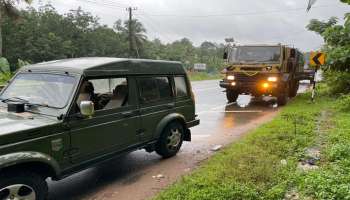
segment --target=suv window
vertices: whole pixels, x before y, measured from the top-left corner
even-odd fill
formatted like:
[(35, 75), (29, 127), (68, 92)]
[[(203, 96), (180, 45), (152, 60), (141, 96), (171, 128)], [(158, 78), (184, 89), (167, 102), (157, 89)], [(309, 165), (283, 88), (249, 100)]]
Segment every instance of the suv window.
[(121, 107), (128, 105), (128, 87), (127, 78), (112, 78), (108, 79), (98, 79), (88, 80), (84, 81), (80, 89), (80, 93), (78, 97), (77, 104), (79, 105), (81, 101), (87, 100), (89, 101), (93, 101), (96, 110), (104, 110), (113, 109)]
[(140, 91), (140, 95), (142, 102), (143, 103), (152, 102), (171, 97), (172, 93), (170, 84), (169, 79), (168, 77), (149, 77), (145, 78), (140, 78), (138, 79), (138, 83)]
[(175, 87), (176, 92), (176, 96), (180, 97), (187, 96), (188, 96), (187, 85), (186, 80), (184, 76), (177, 76), (179, 77), (174, 77)]

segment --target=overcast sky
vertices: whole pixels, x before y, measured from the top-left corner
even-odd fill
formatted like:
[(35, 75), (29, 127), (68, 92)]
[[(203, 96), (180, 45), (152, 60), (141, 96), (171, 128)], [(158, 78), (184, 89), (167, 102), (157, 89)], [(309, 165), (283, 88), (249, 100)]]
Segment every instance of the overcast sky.
[[(307, 31), (305, 27), (311, 19), (315, 18), (325, 20), (333, 16), (335, 16), (342, 20), (346, 12), (350, 12), (350, 6), (343, 4), (338, 0), (318, 0), (309, 13), (306, 13), (307, 0), (128, 0), (41, 0), (42, 5), (49, 2), (61, 13), (80, 7), (84, 10), (90, 12), (101, 19), (100, 22), (112, 26), (117, 19), (127, 19), (128, 15), (125, 7), (130, 6), (137, 8), (134, 12), (134, 17), (138, 19), (143, 23), (147, 30), (147, 34), (150, 39), (158, 38), (165, 42), (169, 42), (186, 37), (193, 41), (195, 45), (199, 45), (204, 41), (211, 41), (220, 43), (224, 43), (224, 38), (231, 37), (241, 44), (253, 44), (257, 43), (262, 44), (280, 43), (292, 45), (306, 51), (320, 48), (323, 42), (322, 38), (313, 33)], [(37, 8), (40, 3), (40, 0), (35, 0), (32, 5)]]

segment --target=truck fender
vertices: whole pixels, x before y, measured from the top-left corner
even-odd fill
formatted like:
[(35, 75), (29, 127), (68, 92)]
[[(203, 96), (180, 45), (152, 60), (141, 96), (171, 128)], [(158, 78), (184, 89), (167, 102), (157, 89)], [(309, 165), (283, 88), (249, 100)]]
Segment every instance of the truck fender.
[(160, 136), (165, 127), (172, 121), (176, 120), (180, 122), (183, 125), (185, 133), (186, 135), (187, 131), (186, 132), (187, 127), (185, 121), (185, 117), (182, 115), (177, 113), (173, 113), (164, 117), (158, 124), (156, 128), (155, 134), (155, 138), (157, 138), (157, 140)]
[(28, 163), (39, 163), (44, 165), (50, 168), (54, 174), (52, 175), (59, 176), (60, 172), (60, 168), (56, 160), (55, 160), (51, 157), (45, 154), (37, 152), (33, 152), (27, 151), (25, 152), (19, 152), (2, 155), (0, 157), (0, 170), (7, 168), (7, 167), (11, 167)]

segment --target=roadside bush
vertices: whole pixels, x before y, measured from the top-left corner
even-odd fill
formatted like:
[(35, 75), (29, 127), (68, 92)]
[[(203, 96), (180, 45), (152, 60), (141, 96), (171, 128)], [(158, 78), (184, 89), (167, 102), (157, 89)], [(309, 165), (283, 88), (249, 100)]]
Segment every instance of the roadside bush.
[(333, 71), (329, 70), (324, 72), (324, 78), (328, 86), (329, 92), (331, 94), (336, 94), (334, 95), (341, 94), (349, 94), (350, 92), (350, 72), (345, 72)]
[(350, 95), (345, 95), (341, 96), (337, 102), (336, 106), (339, 110), (344, 111), (350, 111)]

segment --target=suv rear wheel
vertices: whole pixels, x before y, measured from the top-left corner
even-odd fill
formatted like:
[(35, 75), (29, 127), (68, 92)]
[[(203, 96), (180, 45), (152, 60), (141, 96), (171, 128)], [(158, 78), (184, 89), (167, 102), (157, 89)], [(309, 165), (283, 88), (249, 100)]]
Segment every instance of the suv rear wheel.
[(233, 90), (226, 90), (226, 96), (229, 103), (234, 102), (236, 101), (239, 95), (239, 93)]
[(163, 131), (156, 145), (156, 152), (164, 158), (168, 158), (176, 155), (182, 145), (184, 136), (184, 129), (182, 125), (178, 122), (175, 121), (168, 124)]
[(0, 176), (0, 200), (7, 199), (15, 199), (36, 200), (46, 200), (48, 192), (48, 187), (46, 182), (44, 178), (36, 174), (28, 172), (20, 172), (16, 171), (18, 172), (13, 172), (1, 175)]

